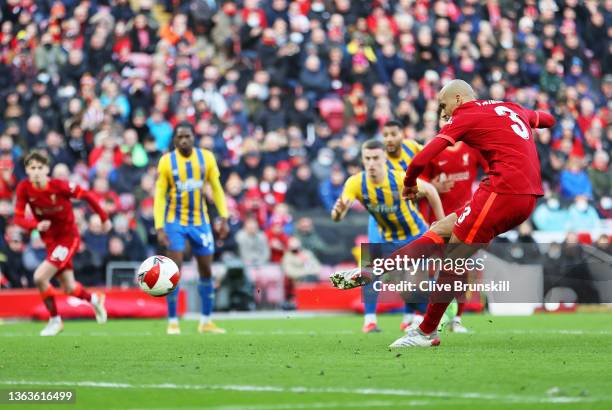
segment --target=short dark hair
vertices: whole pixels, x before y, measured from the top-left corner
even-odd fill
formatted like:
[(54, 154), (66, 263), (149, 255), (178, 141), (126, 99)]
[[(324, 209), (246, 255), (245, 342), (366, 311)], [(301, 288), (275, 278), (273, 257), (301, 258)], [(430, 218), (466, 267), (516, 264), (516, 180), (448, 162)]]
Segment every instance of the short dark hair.
[(27, 168), (30, 162), (35, 161), (42, 163), (44, 165), (48, 166), (50, 165), (50, 161), (48, 156), (46, 152), (41, 150), (34, 150), (29, 153), (24, 159), (24, 164)]
[(401, 129), (405, 126), (398, 120), (396, 119), (391, 119), (385, 122), (383, 127), (397, 127)]
[(362, 145), (362, 150), (367, 149), (380, 149), (384, 150), (385, 148), (384, 144), (379, 140), (375, 139), (367, 139)]
[(195, 130), (193, 126), (190, 122), (184, 121), (182, 121), (175, 126), (173, 134), (173, 139), (175, 137), (179, 128), (189, 128), (192, 134), (195, 136)]

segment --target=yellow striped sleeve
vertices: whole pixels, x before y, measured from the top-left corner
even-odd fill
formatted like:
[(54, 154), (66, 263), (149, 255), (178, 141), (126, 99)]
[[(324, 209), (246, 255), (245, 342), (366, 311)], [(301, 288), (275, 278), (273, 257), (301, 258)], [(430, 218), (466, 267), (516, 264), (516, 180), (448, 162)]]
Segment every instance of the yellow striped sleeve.
[(353, 201), (357, 199), (361, 201), (361, 185), (360, 181), (361, 173), (352, 176), (347, 179), (344, 185), (342, 194), (342, 198), (345, 200)]
[(154, 221), (155, 229), (160, 229), (164, 227), (165, 223), (165, 213), (168, 189), (168, 179), (170, 174), (170, 170), (168, 162), (168, 155), (166, 154), (160, 158), (158, 165), (158, 174), (155, 187), (154, 206)]

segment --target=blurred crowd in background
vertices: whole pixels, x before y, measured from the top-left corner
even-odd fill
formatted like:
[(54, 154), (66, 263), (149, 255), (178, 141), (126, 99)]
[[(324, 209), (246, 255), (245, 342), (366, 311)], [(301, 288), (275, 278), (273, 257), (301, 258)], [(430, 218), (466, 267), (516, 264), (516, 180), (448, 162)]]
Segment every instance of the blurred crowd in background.
[[(612, 129), (609, 125), (612, 96), (612, 0), (360, 0), (254, 0), (232, 1), (208, 0), (62, 0), (2, 0), (0, 36), (0, 268), (4, 275), (2, 286), (31, 286), (31, 273), (46, 255), (38, 233), (24, 233), (11, 224), (15, 186), (25, 175), (21, 158), (32, 148), (46, 148), (53, 162), (52, 176), (74, 181), (95, 193), (112, 218), (114, 231), (104, 234), (99, 218), (82, 205), (75, 208), (83, 239), (74, 264), (84, 284), (102, 284), (105, 264), (115, 260), (141, 260), (157, 250), (152, 210), (157, 160), (172, 147), (173, 125), (186, 119), (196, 127), (197, 145), (215, 152), (231, 212), (229, 239), (217, 242), (218, 254), (233, 252), (247, 264), (280, 263), (288, 275), (306, 275), (338, 245), (323, 242), (311, 218), (298, 216), (304, 211), (327, 213), (340, 193), (346, 177), (360, 170), (359, 142), (379, 135), (383, 123), (395, 117), (404, 123), (406, 136), (424, 144), (436, 135), (438, 123), (436, 93), (447, 80), (460, 77), (472, 84), (481, 99), (513, 100), (528, 107), (549, 111), (557, 118), (556, 128), (535, 132), (546, 194), (532, 217), (535, 229), (543, 231), (595, 231), (605, 218), (612, 218), (610, 151), (612, 147)], [(609, 251), (608, 238), (592, 238)], [(365, 232), (366, 225), (354, 228), (357, 235)]]

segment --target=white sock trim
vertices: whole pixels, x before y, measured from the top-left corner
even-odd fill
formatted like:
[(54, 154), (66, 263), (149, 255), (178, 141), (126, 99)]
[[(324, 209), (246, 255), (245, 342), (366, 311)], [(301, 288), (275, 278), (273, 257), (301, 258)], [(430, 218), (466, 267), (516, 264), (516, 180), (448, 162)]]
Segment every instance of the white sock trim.
[(372, 314), (365, 314), (364, 319), (364, 324), (369, 325), (367, 324), (373, 323), (377, 323), (377, 317), (375, 313), (370, 313)]
[(200, 320), (200, 325), (205, 325), (211, 322), (211, 316), (209, 315), (201, 315)]
[(177, 324), (178, 326), (178, 318), (174, 317), (175, 318), (169, 318), (168, 320), (169, 324)]

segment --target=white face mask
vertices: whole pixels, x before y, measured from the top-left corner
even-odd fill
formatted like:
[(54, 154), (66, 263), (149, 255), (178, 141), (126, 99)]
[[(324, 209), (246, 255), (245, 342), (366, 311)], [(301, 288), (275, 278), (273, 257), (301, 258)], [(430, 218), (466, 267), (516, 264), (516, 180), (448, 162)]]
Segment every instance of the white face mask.
[(560, 204), (558, 199), (554, 198), (550, 198), (547, 202), (547, 205), (550, 209), (555, 210), (559, 209)]
[(583, 212), (585, 212), (588, 208), (588, 204), (586, 201), (580, 200), (575, 203), (575, 207), (578, 211)]

